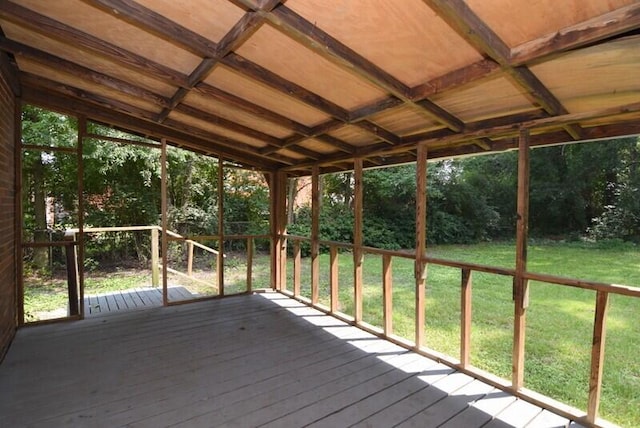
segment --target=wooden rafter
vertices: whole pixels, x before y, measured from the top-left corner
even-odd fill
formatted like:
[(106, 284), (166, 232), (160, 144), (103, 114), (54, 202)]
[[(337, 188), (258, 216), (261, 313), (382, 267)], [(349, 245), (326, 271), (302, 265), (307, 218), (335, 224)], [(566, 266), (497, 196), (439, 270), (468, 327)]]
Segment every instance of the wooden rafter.
[(256, 13), (249, 12), (242, 17), (221, 40), (216, 49), (215, 56), (211, 58), (205, 57), (195, 70), (189, 75), (188, 82), (188, 88), (182, 88), (178, 89), (172, 98), (170, 108), (165, 108), (159, 115), (157, 119), (160, 123), (168, 117), (172, 109), (183, 101), (194, 86), (206, 79), (218, 63), (223, 58), (252, 35), (263, 21)]
[(100, 55), (141, 73), (155, 78), (171, 85), (184, 87), (188, 85), (188, 78), (180, 72), (131, 52), (74, 28), (6, 0), (0, 0), (0, 18), (4, 19), (35, 31), (47, 37), (52, 37), (66, 43), (73, 42), (74, 46)]
[(122, 80), (93, 70), (43, 51), (37, 49), (8, 39), (0, 36), (0, 50), (11, 53), (18, 58), (23, 58), (37, 62), (49, 68), (67, 73), (78, 77), (84, 80), (96, 83), (146, 101), (162, 107), (169, 105), (169, 100), (165, 97)]
[(567, 50), (574, 49), (640, 28), (640, 3), (635, 3), (604, 14), (574, 25), (567, 27), (520, 45), (512, 49), (509, 60), (512, 66), (522, 65), (529, 62), (540, 60)]
[[(129, 128), (131, 123), (135, 125), (133, 130), (156, 130), (158, 136), (190, 145), (188, 135), (201, 142), (199, 148), (207, 150), (211, 153), (217, 153), (223, 151), (231, 158), (237, 159), (244, 163), (262, 167), (269, 165), (272, 169), (276, 164), (273, 160), (285, 164), (292, 164), (294, 160), (278, 155), (264, 158), (264, 162), (256, 162), (251, 160), (255, 155), (255, 147), (205, 131), (198, 130), (176, 122), (171, 123), (173, 130), (182, 131), (175, 135), (167, 131), (166, 127), (159, 128), (148, 122), (153, 120), (154, 114), (123, 103), (112, 105), (112, 101), (85, 91), (22, 72), (20, 78), (25, 88), (37, 88), (36, 92), (46, 94), (45, 101), (47, 97), (58, 100), (58, 103), (51, 105), (59, 109), (67, 106), (66, 111), (71, 113), (75, 111), (84, 114), (88, 117)], [(130, 123), (119, 116), (115, 116), (118, 120), (110, 120), (104, 111), (120, 112), (130, 118)], [(33, 97), (33, 91), (28, 92), (35, 101), (46, 106), (51, 106), (40, 97)], [(86, 100), (74, 102), (74, 99)], [(136, 114), (131, 114), (130, 110), (134, 110)], [(91, 113), (95, 110), (101, 114)]]
[(409, 104), (415, 105), (421, 110), (427, 112), (429, 116), (441, 122), (452, 129), (458, 131), (464, 128), (461, 121), (432, 102), (424, 99), (422, 103), (415, 103), (411, 96), (411, 89), (403, 83), (363, 57), (353, 50), (282, 4), (268, 13), (259, 9), (257, 10), (264, 15), (267, 20), (287, 34), (324, 57), (338, 63), (356, 73), (370, 82)]
[[(492, 29), (477, 16), (464, 0), (423, 0), (434, 10), (454, 29), (464, 38), (470, 42), (480, 53), (485, 54), (498, 63), (517, 85), (525, 89), (532, 101), (539, 104), (551, 115), (563, 115), (569, 113), (559, 101), (526, 66), (512, 67), (510, 63), (511, 49)], [(574, 139), (582, 139), (582, 129), (577, 125), (571, 125), (566, 128)]]
[[(140, 108), (97, 90), (83, 89), (58, 82), (50, 89), (72, 97), (85, 97), (90, 102), (147, 121), (153, 120), (175, 126), (202, 139), (216, 138), (222, 150), (238, 142), (234, 147), (260, 164), (270, 162), (287, 167), (289, 171), (300, 171), (317, 162), (325, 168), (347, 168), (354, 157), (362, 157), (365, 167), (415, 157), (414, 146), (425, 138), (433, 157), (500, 150), (514, 132), (507, 127), (541, 119), (534, 126), (537, 132), (551, 135), (547, 141), (564, 141), (563, 128), (576, 140), (605, 134), (601, 130), (606, 129), (619, 134), (623, 128), (634, 130), (633, 124), (622, 125), (617, 118), (603, 127), (583, 128), (579, 125), (588, 119), (585, 115), (571, 116), (561, 102), (527, 66), (554, 62), (558, 53), (590, 46), (594, 43), (620, 43), (609, 39), (640, 29), (640, 4), (631, 4), (555, 31), (511, 48), (462, 0), (423, 0), (449, 25), (485, 57), (411, 88), (377, 64), (312, 23), (313, 19), (299, 15), (281, 0), (230, 0), (245, 11), (220, 40), (210, 40), (166, 14), (147, 8), (135, 0), (78, 0), (96, 8), (96, 14), (107, 13), (179, 48), (199, 56), (201, 60), (188, 75), (98, 37), (99, 31), (86, 33), (70, 24), (58, 13), (49, 14), (46, 7), (25, 7), (7, 0), (0, 0), (0, 19), (100, 57), (126, 69), (116, 78), (107, 71), (60, 58), (41, 50), (32, 34), (21, 44), (0, 34), (0, 50), (9, 54), (0, 64), (4, 68), (14, 63), (10, 57), (23, 58), (69, 76), (140, 99), (161, 109)], [(264, 22), (360, 79), (386, 92), (387, 96), (372, 103), (349, 110), (307, 89), (304, 83), (290, 81), (272, 71), (269, 65), (257, 64), (234, 53)], [(464, 122), (433, 102), (435, 94), (446, 99), (448, 91), (463, 85), (481, 87), (483, 78), (507, 76), (536, 105), (547, 113), (542, 116), (538, 110), (519, 115), (506, 115), (476, 122)], [(331, 117), (324, 122), (309, 126), (227, 90), (203, 82), (219, 63), (236, 74), (274, 89), (285, 97), (302, 102)], [(401, 106), (409, 107), (408, 118), (417, 110), (443, 124), (442, 128), (405, 135), (369, 117)], [(261, 142), (260, 147), (245, 143), (192, 126), (169, 116), (172, 111), (198, 119)], [(230, 114), (222, 116), (183, 102), (191, 91), (230, 107)], [(133, 74), (127, 80), (128, 69), (174, 87), (171, 97), (138, 85)], [(365, 145), (356, 145), (335, 137), (335, 132), (347, 126), (358, 128), (372, 137)], [(275, 137), (236, 117), (238, 111), (290, 131)], [(309, 140), (332, 146), (330, 153), (317, 152)], [(543, 138), (533, 134), (532, 144)], [(396, 109), (392, 114), (402, 114), (403, 109)], [(298, 156), (284, 156), (285, 150)], [(634, 117), (627, 114), (620, 121)]]
[[(478, 139), (489, 138), (493, 141), (493, 150), (504, 150), (514, 147), (510, 146), (501, 147), (496, 140), (510, 139), (518, 135), (518, 128), (536, 129), (546, 131), (540, 135), (532, 136), (531, 146), (553, 144), (567, 141), (567, 136), (564, 131), (557, 133), (551, 132), (565, 126), (597, 118), (604, 118), (614, 122), (609, 125), (583, 129), (585, 140), (604, 138), (608, 136), (618, 136), (640, 134), (640, 124), (634, 123), (640, 120), (640, 103), (633, 103), (628, 105), (581, 113), (576, 113), (557, 116), (515, 115), (510, 118), (499, 118), (495, 120), (485, 120), (467, 123), (467, 131), (460, 133), (454, 133), (447, 129), (443, 129), (411, 135), (403, 138), (401, 143), (395, 146), (384, 144), (371, 145), (356, 151), (355, 155), (366, 158), (378, 156), (384, 157), (413, 150), (418, 142), (425, 141), (427, 145), (435, 146), (457, 145), (445, 150), (439, 149), (439, 157), (454, 156), (483, 151), (476, 146), (474, 141)], [(348, 161), (350, 157), (339, 154), (324, 157), (321, 163), (326, 164)], [(300, 162), (296, 166), (284, 168), (288, 171), (309, 166), (313, 163)], [(462, 147), (458, 144), (466, 144), (477, 148)]]

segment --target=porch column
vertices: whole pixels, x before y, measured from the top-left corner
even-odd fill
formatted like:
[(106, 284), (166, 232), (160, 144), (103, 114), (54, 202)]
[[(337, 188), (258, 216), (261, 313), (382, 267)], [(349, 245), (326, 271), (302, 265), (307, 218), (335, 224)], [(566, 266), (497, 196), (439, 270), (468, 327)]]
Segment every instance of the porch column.
[(77, 259), (78, 287), (79, 292), (77, 296), (79, 303), (78, 311), (81, 319), (84, 318), (85, 311), (84, 304), (84, 256), (85, 252), (84, 243), (84, 192), (83, 188), (84, 180), (83, 144), (87, 129), (86, 117), (80, 116), (78, 120), (77, 151), (77, 156), (78, 216), (77, 254)]
[(529, 131), (521, 128), (519, 137), (518, 154), (518, 177), (517, 200), (516, 259), (516, 269), (513, 286), (514, 304), (514, 335), (513, 344), (512, 385), (513, 390), (517, 391), (523, 387), (524, 379), (524, 360), (525, 346), (526, 312), (529, 297), (528, 280), (523, 277), (526, 272), (529, 205), (529, 180), (530, 176), (529, 145)]
[(286, 196), (287, 176), (286, 172), (280, 171), (274, 171), (269, 174), (270, 208), (271, 257), (271, 288), (277, 290), (283, 290), (286, 279), (286, 247), (284, 235), (286, 232)]
[(167, 148), (166, 139), (162, 138), (161, 141), (161, 156), (160, 160), (161, 166), (161, 228), (162, 232), (161, 247), (162, 271), (162, 288), (163, 304), (164, 306), (168, 305), (168, 279), (167, 275), (168, 249), (168, 240), (167, 231), (168, 227), (167, 202)]
[(362, 247), (363, 243), (363, 185), (362, 181), (363, 171), (363, 160), (357, 157), (354, 162), (354, 233), (353, 231), (354, 241), (353, 253), (354, 261), (354, 318), (356, 323), (362, 322), (362, 293), (363, 263), (364, 259)]
[(317, 304), (319, 299), (319, 282), (320, 274), (319, 251), (319, 227), (320, 201), (319, 166), (315, 164), (312, 168), (312, 201), (311, 246), (311, 298), (312, 304)]
[(426, 255), (426, 238), (427, 180), (427, 162), (428, 152), (425, 144), (419, 144), (417, 152), (416, 177), (416, 203), (415, 236), (416, 240), (415, 245), (415, 345), (418, 350), (424, 345), (425, 311), (425, 286), (427, 271), (426, 264), (423, 259)]

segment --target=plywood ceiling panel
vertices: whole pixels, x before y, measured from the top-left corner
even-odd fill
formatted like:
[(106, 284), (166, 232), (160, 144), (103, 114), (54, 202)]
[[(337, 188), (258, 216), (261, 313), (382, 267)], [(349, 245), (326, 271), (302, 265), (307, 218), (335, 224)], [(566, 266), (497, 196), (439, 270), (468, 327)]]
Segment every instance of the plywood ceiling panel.
[(39, 34), (14, 25), (4, 21), (0, 21), (0, 24), (8, 37), (16, 41), (26, 45), (38, 45), (40, 50), (98, 72), (136, 85), (166, 97), (170, 97), (174, 93), (176, 88), (158, 80), (124, 67), (100, 56), (87, 55), (86, 51), (50, 38), (44, 37)]
[(284, 4), (362, 55), (409, 86), (414, 86), (481, 59), (480, 55), (463, 40), (456, 32), (452, 30), (429, 8), (420, 0), (391, 1), (387, 0), (367, 0), (365, 9), (359, 1), (305, 0), (289, 0)]
[(147, 111), (154, 114), (160, 113), (161, 109), (160, 107), (140, 99), (109, 88), (76, 78), (76, 76), (61, 72), (57, 70), (46, 67), (38, 63), (27, 60), (19, 60), (19, 66), (23, 71), (49, 79), (71, 87), (83, 90), (90, 93), (118, 101)]
[(466, 0), (473, 11), (498, 34), (500, 38), (512, 48), (520, 44), (556, 31), (611, 11), (615, 9), (635, 2), (637, 0), (543, 0), (515, 2), (511, 0)]
[(127, 50), (186, 74), (190, 74), (196, 66), (200, 63), (201, 59), (191, 53), (110, 15), (77, 0), (58, 0), (52, 1), (30, 0), (22, 0), (21, 4), (41, 14), (104, 40), (119, 47)]
[(333, 131), (328, 134), (352, 145), (359, 146), (363, 146), (379, 140), (379, 138), (372, 134), (367, 132), (362, 129), (352, 125), (348, 125)]
[(434, 96), (432, 100), (445, 109), (463, 120), (469, 122), (533, 110), (537, 109), (520, 89), (516, 88), (506, 77), (499, 77), (485, 80), (480, 84), (468, 85), (453, 91)]
[(272, 123), (255, 116), (244, 111), (207, 97), (197, 91), (193, 91), (185, 98), (184, 103), (188, 105), (248, 127), (252, 128), (275, 137), (282, 138), (288, 136), (292, 133), (285, 128)]
[(319, 140), (315, 139), (309, 139), (302, 142), (300, 146), (305, 148), (319, 153), (324, 154), (336, 153), (338, 150), (333, 146), (329, 144)]
[(214, 125), (210, 123), (179, 112), (173, 111), (169, 116), (170, 119), (174, 119), (185, 124), (229, 138), (238, 141), (248, 144), (257, 148), (261, 148), (267, 146), (264, 142), (230, 130)]
[(172, 20), (212, 41), (217, 42), (241, 19), (245, 11), (226, 0), (190, 0), (186, 1), (164, 0), (135, 0), (140, 4), (162, 15), (171, 16)]
[(343, 69), (293, 40), (287, 37), (271, 26), (264, 25), (246, 42), (237, 50), (238, 54), (263, 67), (346, 109), (353, 109), (376, 101), (385, 97), (386, 93)]
[(420, 110), (416, 107), (408, 106), (403, 106), (388, 110), (370, 117), (371, 121), (388, 130), (396, 134), (404, 136), (431, 129), (443, 127), (440, 123), (428, 118), (425, 113)]
[[(574, 113), (601, 109), (618, 105), (624, 105), (640, 98), (640, 36), (634, 36), (612, 42), (605, 47), (601, 46), (595, 46), (579, 51), (569, 52), (560, 56), (549, 62), (531, 67), (536, 76), (557, 96), (569, 111)], [(571, 70), (567, 74), (561, 70)]]
[(306, 104), (258, 82), (249, 79), (223, 66), (218, 66), (214, 71), (204, 82), (258, 105), (264, 107), (307, 126), (314, 126), (329, 119), (328, 115)]

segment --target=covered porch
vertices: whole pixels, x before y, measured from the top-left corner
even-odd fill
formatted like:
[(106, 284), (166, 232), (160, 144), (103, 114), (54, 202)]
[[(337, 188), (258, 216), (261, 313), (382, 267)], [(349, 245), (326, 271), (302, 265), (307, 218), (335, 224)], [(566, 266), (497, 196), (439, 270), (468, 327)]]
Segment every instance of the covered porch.
[[(533, 148), (640, 135), (640, 3), (632, 0), (530, 1), (427, 0), (348, 2), (324, 0), (195, 0), (188, 2), (137, 0), (0, 0), (0, 251), (0, 425), (15, 426), (407, 426), (611, 426), (601, 418), (608, 310), (612, 299), (640, 299), (640, 285), (561, 277), (533, 271), (528, 263), (531, 154)], [(158, 151), (159, 211), (152, 247), (156, 293), (147, 300), (157, 306), (146, 310), (100, 314), (85, 292), (85, 252), (91, 225), (85, 224), (86, 202), (83, 146), (93, 139)], [(428, 161), (501, 152), (518, 152), (512, 267), (434, 258), (427, 255)], [(588, 297), (587, 374), (580, 389), (586, 394), (579, 410), (527, 389), (526, 368), (533, 366), (526, 353), (532, 288), (542, 286), (583, 291)], [(24, 236), (23, 154), (28, 151), (72, 158), (76, 170), (69, 196), (75, 202), (74, 239), (54, 242)], [(416, 244), (400, 252), (364, 245), (363, 177), (366, 170), (415, 163), (415, 220), (407, 226)], [(217, 196), (215, 233), (201, 236), (172, 235), (169, 226), (167, 148), (176, 147), (217, 160), (216, 175), (207, 175)], [(509, 306), (507, 374), (499, 376), (473, 366), (474, 278), (483, 273), (505, 280)], [(67, 247), (70, 313), (51, 323), (30, 326), (25, 314), (24, 255), (33, 248)], [(225, 225), (224, 171), (237, 169), (258, 173), (268, 190), (266, 233), (236, 234)], [(457, 326), (457, 355), (445, 355), (428, 348), (428, 267), (441, 266), (456, 272)], [(175, 243), (208, 248), (203, 242), (216, 246), (215, 283), (207, 297), (171, 294), (167, 248)], [(321, 175), (352, 171), (352, 242), (323, 241), (320, 229)], [(59, 112), (76, 122), (74, 141), (66, 145), (32, 144), (23, 140), (23, 110), (27, 105)], [(394, 335), (394, 268), (400, 258), (410, 264), (411, 338)], [(310, 231), (305, 237), (287, 233), (290, 178), (309, 179)], [(380, 294), (379, 326), (367, 323), (363, 273), (364, 257), (374, 257), (382, 262), (375, 285)], [(224, 242), (246, 241), (244, 283), (234, 287), (225, 275)], [(264, 241), (268, 270), (258, 285), (252, 282), (254, 240)], [(340, 281), (338, 259), (350, 258), (349, 284)], [(303, 279), (301, 247), (309, 248), (309, 275)], [(347, 314), (339, 304), (339, 291), (347, 288), (351, 299)], [(95, 305), (120, 308), (116, 297), (100, 296)]]

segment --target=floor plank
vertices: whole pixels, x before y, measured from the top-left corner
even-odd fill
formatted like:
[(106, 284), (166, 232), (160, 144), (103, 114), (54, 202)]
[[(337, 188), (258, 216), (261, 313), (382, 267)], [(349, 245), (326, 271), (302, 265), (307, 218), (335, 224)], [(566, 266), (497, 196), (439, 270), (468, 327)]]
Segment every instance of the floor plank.
[[(415, 426), (479, 427), (488, 423), (492, 426), (514, 423), (514, 417), (524, 417), (532, 427), (550, 427), (567, 421), (425, 357), (415, 354), (279, 294), (270, 292), (167, 307), (151, 307), (146, 310), (103, 312), (81, 321), (20, 329), (0, 369), (0, 426), (65, 427), (192, 427), (309, 426), (319, 427), (358, 426), (364, 427)], [(137, 289), (136, 293), (156, 293), (140, 300), (158, 304), (159, 289)], [(108, 309), (120, 309), (120, 299), (115, 294), (107, 303)]]

